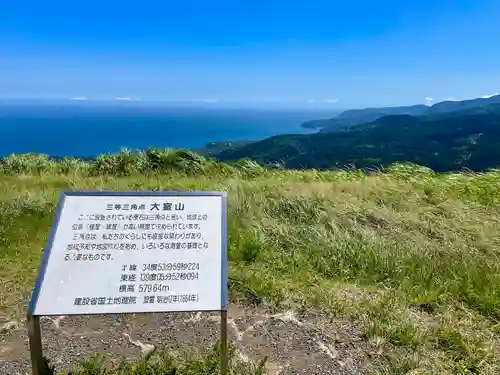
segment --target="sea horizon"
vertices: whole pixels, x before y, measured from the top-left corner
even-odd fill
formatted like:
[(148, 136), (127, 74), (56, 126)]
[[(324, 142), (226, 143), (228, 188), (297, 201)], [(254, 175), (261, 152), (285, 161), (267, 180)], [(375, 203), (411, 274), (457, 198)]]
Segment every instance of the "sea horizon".
[(91, 103), (75, 103), (29, 104), (25, 102), (16, 104), (6, 104), (4, 100), (0, 105), (0, 157), (15, 154), (31, 153), (44, 154), (54, 157), (82, 157), (86, 158), (101, 154), (118, 152), (123, 149), (142, 150), (153, 148), (169, 148), (200, 149), (213, 142), (236, 141), (255, 141), (282, 134), (308, 134), (316, 132), (301, 126), (305, 121), (334, 116), (337, 112), (333, 110), (317, 109), (263, 109), (192, 107), (182, 107), (142, 105), (127, 105), (123, 103), (115, 103), (108, 105), (91, 105)]

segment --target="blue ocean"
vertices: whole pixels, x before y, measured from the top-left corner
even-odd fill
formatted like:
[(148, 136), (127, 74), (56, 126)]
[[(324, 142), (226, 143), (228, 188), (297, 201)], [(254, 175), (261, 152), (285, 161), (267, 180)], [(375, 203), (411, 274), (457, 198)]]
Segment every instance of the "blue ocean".
[(121, 148), (138, 149), (146, 149), (151, 147), (168, 148), (201, 148), (211, 142), (234, 140), (257, 140), (280, 134), (295, 134), (312, 132), (300, 126), (304, 121), (332, 116), (333, 112), (322, 110), (271, 110), (188, 108), (172, 108), (140, 106), (95, 106), (89, 105), (0, 105), (0, 157), (13, 153), (42, 153), (60, 157), (67, 156), (90, 157), (98, 154), (118, 152)]

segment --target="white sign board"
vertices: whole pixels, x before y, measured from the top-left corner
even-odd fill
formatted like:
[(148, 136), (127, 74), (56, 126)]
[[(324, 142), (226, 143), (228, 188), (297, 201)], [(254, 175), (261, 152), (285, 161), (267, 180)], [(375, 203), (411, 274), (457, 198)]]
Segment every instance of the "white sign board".
[(145, 192), (137, 193), (85, 192), (71, 192), (62, 194), (30, 306), (30, 312), (37, 316), (52, 315), (192, 311), (214, 311), (227, 309), (226, 212), (226, 193), (177, 193)]

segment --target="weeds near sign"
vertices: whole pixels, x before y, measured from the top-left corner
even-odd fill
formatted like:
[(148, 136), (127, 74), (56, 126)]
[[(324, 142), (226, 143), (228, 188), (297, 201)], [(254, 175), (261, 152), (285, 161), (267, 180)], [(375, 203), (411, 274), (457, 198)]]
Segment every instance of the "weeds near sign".
[[(174, 355), (167, 352), (160, 353), (156, 352), (150, 356), (141, 360), (131, 363), (123, 362), (116, 366), (111, 368), (106, 366), (106, 358), (102, 356), (98, 356), (81, 363), (75, 370), (67, 373), (67, 375), (210, 375), (219, 373), (220, 357), (219, 346), (216, 344), (211, 351), (205, 353), (199, 357), (195, 357), (186, 353), (179, 355)], [(238, 359), (235, 346), (229, 346), (229, 352), (230, 366), (229, 371), (229, 375), (265, 375), (265, 369), (266, 357), (260, 363), (256, 364), (244, 362)]]

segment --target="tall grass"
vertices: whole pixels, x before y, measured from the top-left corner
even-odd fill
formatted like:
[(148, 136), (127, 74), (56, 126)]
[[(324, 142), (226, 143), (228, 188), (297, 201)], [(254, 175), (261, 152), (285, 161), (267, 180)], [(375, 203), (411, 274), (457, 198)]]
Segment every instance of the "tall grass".
[(172, 149), (150, 149), (146, 151), (133, 151), (126, 149), (117, 154), (101, 154), (90, 160), (69, 157), (60, 159), (56, 159), (42, 154), (13, 154), (0, 159), (0, 173), (8, 175), (28, 174), (35, 175), (46, 173), (69, 175), (77, 173), (88, 176), (126, 176), (138, 174), (170, 173), (174, 172), (189, 175), (205, 175), (214, 173), (224, 176), (235, 175), (239, 176), (260, 174), (265, 168), (250, 160), (242, 160), (232, 164), (219, 163), (212, 159), (201, 156), (191, 151)]
[(400, 164), (378, 171), (343, 170), (333, 171), (301, 171), (283, 170), (278, 166), (261, 166), (247, 159), (231, 164), (220, 163), (187, 151), (154, 149), (143, 152), (123, 151), (116, 155), (102, 155), (91, 161), (72, 159), (55, 160), (39, 155), (12, 155), (0, 161), (0, 280), (7, 290), (0, 294), (0, 307), (5, 314), (15, 314), (19, 309), (19, 301), (25, 301), (33, 281), (59, 192), (63, 189), (161, 190), (227, 190), (229, 202), (228, 241), (230, 288), (232, 300), (240, 303), (265, 301), (276, 307), (315, 309), (336, 318), (349, 319), (362, 328), (367, 341), (383, 342), (390, 365), (379, 370), (386, 374), (500, 374), (500, 170), (492, 170), (481, 174), (463, 173), (439, 174), (416, 165)]
[[(139, 360), (134, 362), (124, 361), (120, 362), (116, 365), (111, 365), (109, 359), (99, 354), (91, 358), (85, 359), (73, 370), (63, 375), (214, 375), (220, 373), (220, 351), (217, 343), (211, 350), (207, 351), (201, 355), (194, 356), (187, 352), (179, 353), (173, 353), (158, 350)], [(265, 375), (265, 368), (266, 358), (255, 364), (243, 361), (238, 358), (235, 351), (235, 347), (231, 345), (228, 349), (228, 356), (229, 362), (228, 375)], [(45, 365), (45, 373), (40, 375), (55, 375), (56, 373), (54, 368), (47, 359)]]

